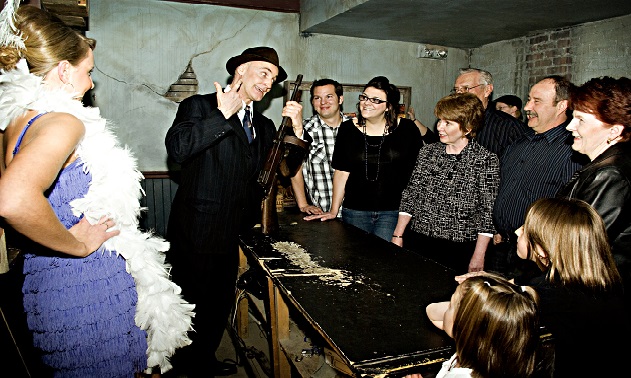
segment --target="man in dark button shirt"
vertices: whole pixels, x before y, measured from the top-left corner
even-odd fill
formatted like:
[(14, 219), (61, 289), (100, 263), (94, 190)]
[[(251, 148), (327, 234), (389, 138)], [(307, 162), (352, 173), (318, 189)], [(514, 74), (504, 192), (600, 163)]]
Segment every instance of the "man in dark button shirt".
[(493, 91), (493, 76), (487, 71), (475, 68), (467, 68), (461, 69), (459, 75), (456, 79), (452, 92), (462, 93), (467, 92), (475, 94), (481, 101), (485, 109), (485, 120), (483, 128), (479, 131), (476, 137), (477, 142), (490, 151), (496, 154), (501, 158), (507, 146), (523, 135), (528, 130), (524, 123), (509, 115), (503, 112), (496, 110), (494, 105), (489, 107), (489, 99)]
[(514, 231), (522, 225), (528, 206), (537, 199), (545, 197), (554, 197), (557, 192), (582, 165), (583, 158), (572, 150), (571, 133), (565, 129), (570, 120), (567, 115), (569, 94), (572, 84), (566, 79), (557, 75), (546, 77), (533, 86), (530, 91), (527, 104), (524, 108), (530, 130), (506, 149), (500, 161), (500, 184), (494, 207), (493, 218), (498, 234), (494, 235), (494, 248), (486, 265), (488, 270), (511, 274), (520, 260), (516, 256), (516, 238)]

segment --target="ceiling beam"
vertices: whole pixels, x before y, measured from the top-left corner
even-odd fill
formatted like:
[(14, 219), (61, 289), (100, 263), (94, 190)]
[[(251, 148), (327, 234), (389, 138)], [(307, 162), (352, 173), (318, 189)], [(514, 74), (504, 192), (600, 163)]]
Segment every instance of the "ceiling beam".
[(181, 3), (202, 4), (208, 4), (253, 9), (282, 12), (291, 13), (300, 13), (300, 0), (161, 0), (164, 1), (168, 1)]
[(77, 17), (88, 17), (88, 9), (86, 5), (79, 5), (78, 0), (40, 0), (42, 7), (48, 11), (57, 15), (61, 15)]

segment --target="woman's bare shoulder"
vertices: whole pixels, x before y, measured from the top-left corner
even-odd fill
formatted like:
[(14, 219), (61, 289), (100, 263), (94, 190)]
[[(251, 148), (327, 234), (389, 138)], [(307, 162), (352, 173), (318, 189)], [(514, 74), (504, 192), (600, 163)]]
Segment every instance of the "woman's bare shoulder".
[(7, 142), (9, 147), (16, 144), (18, 138), (22, 133), (28, 122), (32, 122), (29, 128), (22, 137), (21, 145), (22, 149), (31, 144), (42, 150), (58, 150), (65, 151), (74, 149), (85, 133), (85, 127), (82, 121), (72, 114), (60, 112), (52, 112), (41, 114), (36, 120), (35, 118), (38, 114), (35, 112), (30, 112), (16, 121), (10, 136), (11, 140)]
[(69, 113), (59, 112), (51, 112), (42, 115), (32, 126), (36, 130), (47, 135), (52, 134), (63, 136), (77, 135), (82, 136), (85, 132), (85, 127), (82, 121), (75, 116)]

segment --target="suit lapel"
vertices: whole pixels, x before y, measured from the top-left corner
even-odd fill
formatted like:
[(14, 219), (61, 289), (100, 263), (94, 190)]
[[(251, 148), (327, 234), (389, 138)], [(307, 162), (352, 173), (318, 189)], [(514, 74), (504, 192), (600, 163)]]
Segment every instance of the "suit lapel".
[(261, 122), (260, 116), (257, 112), (253, 112), (253, 119), (252, 117), (253, 122), (253, 126), (255, 134), (255, 138), (252, 144), (253, 147), (256, 147), (257, 151), (259, 149), (264, 138), (263, 139), (264, 128), (260, 125), (262, 125), (262, 120)]
[[(266, 135), (264, 135), (266, 131), (264, 126), (263, 126), (265, 122), (262, 119), (262, 115), (255, 111), (253, 111), (252, 122), (253, 127), (255, 131), (255, 138), (252, 144), (252, 146), (259, 148), (265, 139)], [(245, 136), (245, 130), (243, 134), (247, 143), (247, 136)]]

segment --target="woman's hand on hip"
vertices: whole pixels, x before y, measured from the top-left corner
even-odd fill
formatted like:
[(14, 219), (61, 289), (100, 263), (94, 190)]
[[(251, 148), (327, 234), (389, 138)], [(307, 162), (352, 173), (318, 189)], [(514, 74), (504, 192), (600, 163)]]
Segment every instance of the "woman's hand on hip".
[(85, 245), (85, 252), (82, 256), (84, 257), (89, 255), (95, 251), (107, 240), (120, 234), (119, 230), (107, 231), (117, 224), (107, 216), (102, 216), (96, 224), (90, 224), (88, 220), (84, 217), (76, 224), (69, 229), (69, 232), (79, 241)]

